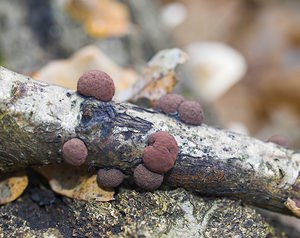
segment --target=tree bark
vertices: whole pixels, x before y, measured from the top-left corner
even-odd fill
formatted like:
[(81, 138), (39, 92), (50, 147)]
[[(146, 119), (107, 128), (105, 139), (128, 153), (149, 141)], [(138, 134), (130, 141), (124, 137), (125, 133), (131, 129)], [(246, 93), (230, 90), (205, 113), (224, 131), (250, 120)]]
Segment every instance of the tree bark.
[(287, 204), (291, 199), (297, 203), (300, 198), (300, 154), (295, 151), (232, 132), (219, 130), (206, 125), (198, 126), (192, 126), (184, 124), (175, 117), (169, 117), (154, 110), (142, 108), (128, 103), (102, 102), (95, 99), (81, 96), (75, 92), (67, 89), (35, 81), (29, 78), (10, 71), (0, 67), (0, 171), (4, 172), (35, 165), (44, 165), (62, 162), (62, 146), (65, 141), (74, 137), (78, 137), (86, 143), (89, 152), (87, 163), (88, 167), (114, 167), (120, 169), (132, 179), (133, 170), (142, 161), (141, 157), (143, 150), (147, 144), (147, 139), (150, 134), (157, 131), (168, 131), (176, 138), (180, 151), (174, 168), (165, 175), (164, 186), (169, 187), (180, 187), (206, 195), (217, 196), (224, 196), (241, 199), (246, 202), (266, 209), (296, 216), (299, 212), (297, 207)]

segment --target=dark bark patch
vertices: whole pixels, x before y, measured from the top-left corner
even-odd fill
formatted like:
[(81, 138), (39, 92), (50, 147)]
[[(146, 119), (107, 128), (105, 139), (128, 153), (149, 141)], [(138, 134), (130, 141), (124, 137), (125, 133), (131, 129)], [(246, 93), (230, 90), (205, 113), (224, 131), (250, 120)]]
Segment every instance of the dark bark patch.
[(125, 127), (132, 130), (138, 130), (141, 134), (145, 134), (152, 128), (153, 124), (141, 118), (137, 117), (133, 117), (125, 113), (119, 113), (117, 119), (116, 117), (115, 125), (119, 127)]
[(94, 99), (88, 99), (82, 102), (80, 110), (82, 114), (81, 121), (79, 125), (76, 129), (77, 133), (83, 132), (88, 133), (92, 131), (98, 135), (103, 139), (107, 138), (109, 136), (114, 125), (115, 117), (116, 119), (117, 114), (115, 110), (114, 104), (110, 102), (104, 102), (98, 101)]

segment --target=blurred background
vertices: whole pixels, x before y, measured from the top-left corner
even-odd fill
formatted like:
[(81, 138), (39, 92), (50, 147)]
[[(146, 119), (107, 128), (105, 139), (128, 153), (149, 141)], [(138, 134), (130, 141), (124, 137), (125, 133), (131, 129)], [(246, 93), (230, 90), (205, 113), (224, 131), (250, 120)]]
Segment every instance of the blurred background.
[(189, 59), (187, 63), (180, 67), (177, 76), (180, 80), (175, 89), (186, 96), (201, 101), (206, 109), (207, 116), (206, 123), (218, 127), (232, 130), (266, 140), (274, 134), (280, 134), (289, 138), (293, 149), (300, 149), (300, 0), (220, 0), (216, 1), (206, 0), (158, 0), (154, 1), (140, 0), (42, 0), (7, 1), (0, 0), (0, 65), (38, 79), (75, 89), (77, 79), (84, 71), (94, 68), (102, 69), (116, 78), (118, 91), (130, 89), (138, 80), (143, 80), (142, 73), (148, 62), (158, 51), (176, 47), (187, 53)]

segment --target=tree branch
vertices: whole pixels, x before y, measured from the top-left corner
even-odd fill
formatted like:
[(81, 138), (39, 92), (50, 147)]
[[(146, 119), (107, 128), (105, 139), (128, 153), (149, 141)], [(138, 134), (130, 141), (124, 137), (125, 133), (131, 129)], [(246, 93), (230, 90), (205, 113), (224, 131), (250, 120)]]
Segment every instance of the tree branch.
[(175, 166), (165, 177), (164, 183), (165, 187), (180, 187), (207, 195), (218, 196), (225, 196), (241, 199), (248, 203), (282, 213), (297, 215), (297, 211), (286, 204), (289, 198), (297, 203), (300, 198), (300, 154), (295, 151), (283, 148), (271, 143), (265, 143), (256, 139), (241, 135), (232, 132), (219, 130), (206, 125), (198, 126), (190, 126), (156, 111), (143, 108), (128, 103), (102, 102), (91, 98), (83, 97), (70, 90), (56, 86), (44, 84), (0, 67), (0, 171), (4, 172), (24, 167), (36, 165), (43, 165), (62, 162), (62, 155), (61, 151), (63, 143), (70, 138), (78, 137), (86, 143), (89, 151), (87, 163), (91, 167), (115, 167), (121, 170), (131, 178), (135, 167), (140, 163), (143, 150), (147, 144), (147, 139), (150, 134), (157, 131), (167, 131), (175, 137), (179, 146), (180, 150)]

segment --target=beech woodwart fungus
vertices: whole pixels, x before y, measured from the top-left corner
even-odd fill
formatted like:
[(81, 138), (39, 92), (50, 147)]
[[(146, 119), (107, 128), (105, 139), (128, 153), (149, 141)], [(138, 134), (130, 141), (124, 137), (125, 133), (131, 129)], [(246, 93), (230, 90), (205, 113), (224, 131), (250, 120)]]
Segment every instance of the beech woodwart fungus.
[(141, 164), (137, 166), (134, 171), (134, 180), (137, 185), (141, 188), (148, 191), (152, 191), (158, 188), (162, 184), (164, 176), (160, 174), (156, 173), (153, 172), (149, 170), (144, 166)]
[(289, 146), (289, 141), (286, 137), (279, 135), (274, 135), (270, 137), (267, 141), (267, 142), (271, 142), (279, 145), (283, 147), (288, 148)]
[(107, 170), (103, 169), (99, 169), (97, 175), (97, 180), (98, 184), (100, 187), (109, 188), (113, 188), (117, 187), (122, 183), (124, 179), (124, 175), (120, 170), (116, 169), (111, 169)]
[(63, 148), (63, 157), (64, 161), (71, 165), (75, 166), (79, 166), (83, 164), (85, 162), (88, 155), (88, 151), (86, 146), (84, 143), (84, 142), (77, 138), (73, 138), (64, 143)]
[(204, 119), (203, 110), (201, 106), (198, 102), (194, 101), (185, 101), (179, 106), (178, 110), (180, 119), (184, 122), (188, 124), (195, 125), (201, 125)]
[(163, 96), (157, 101), (156, 108), (157, 110), (161, 110), (162, 112), (167, 114), (176, 113), (178, 108), (183, 101), (184, 101), (184, 97), (180, 96), (182, 95), (174, 94), (167, 94)]
[(167, 132), (162, 131), (151, 134), (148, 140), (149, 145), (144, 149), (142, 157), (143, 157), (143, 161), (146, 167), (150, 170), (157, 173), (165, 173), (173, 167), (179, 153), (179, 149), (175, 138)]
[(106, 102), (111, 100), (114, 95), (115, 91), (115, 86), (113, 81), (109, 75), (102, 71), (98, 70), (92, 70), (85, 72), (79, 79), (77, 83), (77, 91), (81, 94), (87, 96), (92, 96), (102, 101)]

